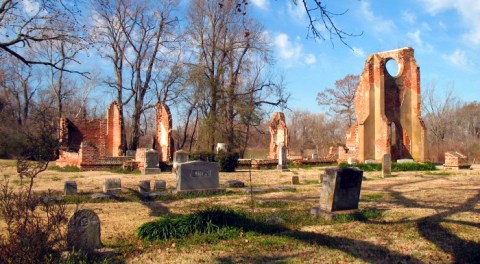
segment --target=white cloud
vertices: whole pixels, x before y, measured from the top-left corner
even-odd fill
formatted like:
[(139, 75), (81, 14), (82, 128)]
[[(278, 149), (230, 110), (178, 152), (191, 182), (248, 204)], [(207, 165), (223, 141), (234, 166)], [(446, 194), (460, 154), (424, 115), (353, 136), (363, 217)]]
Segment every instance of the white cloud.
[(386, 33), (391, 32), (395, 28), (395, 24), (390, 20), (385, 19), (379, 16), (376, 16), (371, 9), (369, 1), (362, 1), (360, 5), (360, 11), (364, 19), (365, 18), (370, 24), (374, 31), (381, 33)]
[(352, 51), (355, 55), (361, 58), (364, 58), (365, 57), (365, 53), (363, 49), (362, 48), (352, 47), (353, 50)]
[[(467, 26), (469, 30), (463, 36), (467, 41), (476, 45), (480, 45), (480, 5), (477, 0), (417, 0), (423, 3), (429, 13), (433, 14), (432, 15), (449, 10), (456, 10), (462, 18)], [(443, 26), (440, 24), (441, 28)]]
[(305, 63), (309, 65), (317, 63), (316, 62), (316, 56), (314, 54), (310, 53), (306, 55), (305, 58)]
[(301, 3), (299, 3), (296, 5), (293, 4), (289, 2), (290, 3), (287, 3), (288, 14), (298, 23), (304, 24), (307, 18), (305, 9)]
[(251, 2), (256, 6), (260, 8), (260, 9), (264, 9), (264, 10), (268, 8), (269, 4), (269, 1), (267, 0), (252, 0)]
[(402, 19), (408, 23), (410, 24), (414, 24), (416, 21), (416, 15), (413, 13), (407, 10), (404, 10), (402, 13)]
[(423, 42), (421, 38), (421, 31), (417, 29), (416, 31), (412, 32), (408, 32), (407, 35), (408, 38), (411, 42), (417, 46), (421, 47), (423, 46)]
[(40, 6), (41, 5), (37, 2), (33, 0), (23, 0), (22, 3), (24, 11), (30, 16), (36, 15), (38, 13)]
[(438, 24), (441, 29), (446, 30), (447, 28), (447, 26), (442, 22), (444, 21), (439, 21), (439, 23)]
[(297, 42), (292, 43), (289, 39), (288, 35), (284, 33), (281, 33), (276, 36), (274, 40), (274, 43), (278, 50), (281, 58), (287, 60), (298, 60), (302, 54), (302, 51), (303, 47), (301, 43)]
[(442, 55), (443, 58), (448, 61), (452, 64), (460, 68), (466, 69), (467, 68), (472, 65), (471, 61), (468, 58), (463, 50), (457, 49), (451, 54), (446, 54)]

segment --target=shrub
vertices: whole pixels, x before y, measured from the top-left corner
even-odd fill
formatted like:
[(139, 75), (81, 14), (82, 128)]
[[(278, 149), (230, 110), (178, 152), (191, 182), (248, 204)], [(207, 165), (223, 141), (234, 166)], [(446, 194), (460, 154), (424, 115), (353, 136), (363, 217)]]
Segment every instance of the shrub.
[(214, 152), (206, 151), (198, 151), (190, 154), (189, 159), (192, 160), (198, 160), (211, 162), (215, 162), (215, 156), (216, 156)]
[(220, 152), (216, 155), (216, 159), (219, 165), (220, 171), (225, 172), (234, 172), (236, 167), (238, 166), (239, 153), (225, 152)]
[[(394, 162), (393, 164), (392, 162), (392, 171), (394, 172), (405, 171), (427, 171), (436, 170), (436, 168), (434, 164), (430, 163), (418, 163), (414, 162), (408, 163), (398, 163)], [(364, 171), (381, 171), (382, 167), (382, 164), (378, 163), (372, 163), (368, 164), (362, 163), (349, 164), (345, 163), (342, 163), (338, 166), (343, 167), (356, 167)]]

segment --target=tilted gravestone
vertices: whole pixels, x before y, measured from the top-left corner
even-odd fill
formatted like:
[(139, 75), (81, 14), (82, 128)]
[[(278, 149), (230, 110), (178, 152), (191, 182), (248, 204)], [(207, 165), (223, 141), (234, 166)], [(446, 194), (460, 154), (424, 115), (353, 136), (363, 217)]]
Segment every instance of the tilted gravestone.
[(92, 210), (87, 209), (83, 209), (74, 213), (74, 214), (69, 220), (67, 230), (67, 244), (69, 249), (74, 249), (77, 251), (87, 252), (91, 252), (96, 249), (102, 247), (100, 236), (100, 220), (97, 214)]
[(177, 169), (179, 164), (183, 163), (188, 161), (189, 156), (188, 152), (186, 152), (182, 150), (177, 150), (173, 155), (173, 167), (172, 171), (175, 172), (176, 172)]
[(285, 143), (281, 142), (278, 147), (278, 162), (277, 169), (281, 169), (283, 171), (288, 171), (287, 160), (287, 149), (285, 145)]
[(144, 175), (153, 174), (158, 174), (161, 172), (159, 166), (159, 162), (160, 156), (158, 152), (158, 151), (151, 149), (145, 152), (145, 160), (144, 167), (142, 171)]
[(392, 168), (391, 155), (389, 154), (385, 154), (383, 155), (382, 164), (382, 177), (389, 176), (391, 176), (391, 166)]
[(166, 181), (162, 180), (155, 180), (154, 185), (154, 192), (158, 192), (161, 191), (166, 190)]
[(320, 196), (320, 202), (319, 207), (315, 207), (311, 209), (311, 214), (329, 219), (334, 218), (336, 214), (334, 212), (358, 209), (363, 173), (364, 172), (356, 168), (349, 168), (327, 168), (322, 180)]
[(213, 162), (197, 161), (193, 161), (189, 162), (181, 163), (177, 169), (177, 184), (176, 189), (177, 193), (192, 191), (219, 190), (219, 171), (217, 163)]
[(143, 181), (139, 181), (138, 189), (139, 193), (144, 194), (149, 193), (150, 191), (150, 182), (149, 180), (145, 180)]
[(121, 179), (119, 178), (109, 178), (104, 180), (103, 192), (108, 194), (117, 193), (121, 192)]
[(77, 193), (77, 183), (74, 181), (66, 181), (64, 184), (64, 195), (76, 195)]

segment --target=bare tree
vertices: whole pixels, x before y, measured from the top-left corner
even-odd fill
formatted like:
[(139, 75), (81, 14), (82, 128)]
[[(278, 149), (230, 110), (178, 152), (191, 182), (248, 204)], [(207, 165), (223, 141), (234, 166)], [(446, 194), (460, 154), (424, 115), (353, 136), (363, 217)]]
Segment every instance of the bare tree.
[(317, 101), (319, 105), (329, 106), (329, 110), (333, 112), (346, 121), (349, 127), (352, 125), (355, 119), (354, 110), (354, 102), (355, 94), (359, 81), (359, 76), (349, 74), (342, 79), (335, 82), (335, 88), (329, 88), (317, 94)]
[[(191, 64), (190, 76), (195, 79), (193, 83), (195, 88), (199, 90), (200, 109), (204, 116), (203, 127), (207, 142), (207, 148), (212, 150), (217, 140), (223, 140), (231, 150), (238, 147), (238, 122), (242, 117), (242, 108), (246, 109), (247, 104), (256, 109), (266, 104), (279, 105), (286, 103), (286, 97), (274, 97), (283, 94), (279, 91), (270, 93), (271, 97), (258, 98), (268, 87), (283, 90), (281, 86), (267, 83), (262, 71), (256, 73), (256, 65), (269, 64), (269, 55), (268, 43), (262, 34), (260, 25), (246, 16), (238, 12), (238, 3), (234, 0), (225, 0), (220, 3), (211, 0), (207, 1), (195, 1), (190, 10), (189, 15), (190, 26), (188, 30), (191, 42), (195, 45), (194, 52), (195, 62)], [(257, 81), (251, 80), (256, 77)]]
[(0, 50), (12, 56), (28, 65), (33, 65), (37, 64), (50, 66), (59, 70), (84, 74), (85, 73), (69, 69), (60, 69), (58, 65), (47, 60), (41, 60), (29, 57), (25, 54), (32, 48), (34, 43), (38, 43), (55, 40), (60, 40), (75, 43), (81, 38), (82, 29), (75, 16), (80, 12), (75, 3), (60, 0), (20, 1), (22, 0), (0, 0), (0, 27), (1, 31)]

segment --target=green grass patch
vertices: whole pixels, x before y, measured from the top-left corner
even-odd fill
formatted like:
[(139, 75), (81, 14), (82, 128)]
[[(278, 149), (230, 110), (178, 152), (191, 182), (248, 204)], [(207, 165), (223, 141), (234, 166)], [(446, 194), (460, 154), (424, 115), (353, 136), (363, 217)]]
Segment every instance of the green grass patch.
[[(436, 170), (436, 168), (434, 164), (430, 163), (398, 163), (394, 162), (393, 164), (392, 162), (392, 172), (409, 171), (431, 171)], [(343, 167), (356, 167), (366, 172), (377, 171), (381, 171), (382, 167), (383, 166), (379, 163), (358, 163), (352, 164), (342, 163), (338, 166)]]
[(303, 184), (310, 185), (315, 184), (319, 184), (319, 180), (307, 180), (303, 182), (305, 183)]
[(57, 176), (54, 176), (50, 179), (53, 181), (60, 181), (61, 179), (61, 178)]
[(383, 212), (382, 210), (372, 209), (365, 209), (367, 210), (363, 210), (355, 212), (351, 214), (341, 214), (336, 216), (333, 222), (336, 223), (346, 223), (355, 221), (366, 222), (372, 219), (379, 219), (383, 218)]
[(68, 166), (62, 167), (54, 166), (50, 166), (49, 165), (48, 170), (62, 172), (81, 172), (81, 169), (75, 166)]
[(384, 199), (384, 195), (378, 194), (368, 194), (366, 195), (362, 195), (361, 198), (363, 200), (382, 200)]
[(270, 201), (265, 201), (261, 200), (263, 201), (256, 201), (256, 207), (265, 208), (283, 208), (288, 207), (289, 203), (285, 201), (274, 200)]
[(452, 175), (452, 173), (444, 171), (437, 171), (431, 172), (433, 171), (428, 171), (424, 174), (427, 175), (443, 176), (447, 176)]

